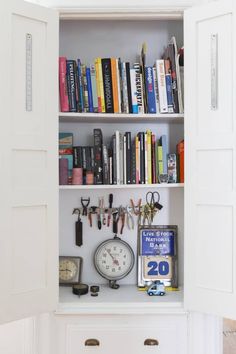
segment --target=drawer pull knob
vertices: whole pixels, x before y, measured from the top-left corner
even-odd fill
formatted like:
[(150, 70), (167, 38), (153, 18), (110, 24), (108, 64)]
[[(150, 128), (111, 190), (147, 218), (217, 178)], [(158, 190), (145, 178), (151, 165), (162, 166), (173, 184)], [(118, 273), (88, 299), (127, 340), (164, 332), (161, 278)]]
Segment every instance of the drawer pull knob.
[(85, 346), (99, 346), (100, 344), (99, 340), (95, 339), (87, 339), (85, 342)]
[(145, 340), (144, 343), (145, 346), (158, 346), (159, 344), (158, 340), (154, 339), (151, 339), (149, 338)]

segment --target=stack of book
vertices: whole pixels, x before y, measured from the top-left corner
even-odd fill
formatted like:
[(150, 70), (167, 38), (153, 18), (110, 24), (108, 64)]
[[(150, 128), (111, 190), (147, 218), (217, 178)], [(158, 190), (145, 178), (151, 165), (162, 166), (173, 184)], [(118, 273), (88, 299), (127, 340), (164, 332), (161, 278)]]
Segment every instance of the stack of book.
[(181, 64), (183, 64), (183, 50), (178, 54), (175, 38), (173, 36), (165, 51), (162, 59), (157, 59), (153, 66), (146, 66), (146, 45), (143, 43), (140, 61), (133, 64), (129, 62), (124, 62), (119, 58), (96, 58), (94, 63), (89, 65), (82, 64), (80, 59), (74, 60), (69, 60), (65, 57), (59, 57), (59, 74), (60, 104), (62, 112), (121, 113), (183, 113), (183, 103), (182, 94), (183, 86), (181, 80)]
[[(95, 184), (99, 185), (106, 184), (153, 184), (160, 183), (160, 176), (166, 176), (168, 182), (173, 183), (184, 182), (184, 141), (179, 142), (176, 149), (176, 153), (169, 153), (168, 148), (166, 135), (162, 135), (158, 139), (156, 134), (149, 130), (145, 132), (140, 132), (132, 138), (131, 132), (122, 133), (116, 130), (112, 136), (109, 144), (104, 144), (103, 135), (101, 129), (94, 129), (93, 134), (94, 142), (94, 146), (73, 146), (71, 151), (71, 144), (70, 151), (73, 154), (61, 154), (69, 151), (62, 150), (62, 143), (64, 139), (72, 136), (72, 133), (59, 133), (59, 147), (60, 159), (69, 159), (67, 178), (60, 179), (60, 184)], [(63, 176), (62, 171), (60, 171), (60, 176)], [(60, 167), (64, 170), (64, 166)], [(70, 141), (74, 140), (71, 137)]]

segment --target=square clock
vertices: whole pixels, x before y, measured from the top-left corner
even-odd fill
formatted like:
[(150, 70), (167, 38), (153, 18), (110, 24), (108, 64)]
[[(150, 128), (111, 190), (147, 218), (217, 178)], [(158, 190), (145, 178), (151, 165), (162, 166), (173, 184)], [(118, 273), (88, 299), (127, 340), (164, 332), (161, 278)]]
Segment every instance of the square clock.
[(80, 283), (82, 264), (82, 257), (64, 256), (60, 256), (59, 259), (59, 285), (68, 285), (68, 286)]

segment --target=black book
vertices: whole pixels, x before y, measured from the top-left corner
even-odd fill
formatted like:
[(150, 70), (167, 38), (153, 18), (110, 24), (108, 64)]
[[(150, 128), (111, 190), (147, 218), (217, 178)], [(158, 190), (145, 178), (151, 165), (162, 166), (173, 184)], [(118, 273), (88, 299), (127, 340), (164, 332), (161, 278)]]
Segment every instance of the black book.
[(90, 147), (90, 151), (91, 163), (91, 171), (94, 172), (94, 167), (95, 163), (94, 158), (94, 147)]
[(103, 184), (107, 185), (108, 183), (109, 185), (109, 163), (108, 154), (108, 150), (106, 145), (103, 145)]
[(80, 146), (77, 146), (73, 147), (73, 167), (76, 168), (82, 168), (83, 162), (82, 147)]
[(95, 184), (99, 184), (99, 185), (103, 183), (102, 164), (102, 150), (103, 140), (102, 133), (101, 129), (94, 129), (94, 170)]
[(104, 58), (100, 61), (102, 62), (102, 67), (103, 81), (104, 89), (105, 107), (106, 113), (114, 113), (113, 95), (112, 92), (112, 79), (111, 66), (111, 62), (110, 58)]
[(75, 71), (75, 69), (74, 60), (67, 60), (67, 78), (68, 94), (69, 106), (70, 112), (77, 112), (76, 90)]
[(92, 171), (91, 156), (90, 147), (88, 146), (85, 147), (86, 161), (86, 170), (88, 171)]
[(87, 185), (86, 184), (86, 176), (87, 166), (86, 151), (86, 147), (82, 147), (82, 159), (83, 175), (83, 184)]
[(126, 137), (126, 170), (127, 184), (131, 184), (131, 167), (132, 169), (131, 160), (131, 132), (127, 132), (125, 133)]
[(144, 132), (140, 132), (139, 134), (138, 132), (138, 136), (140, 143), (140, 184), (145, 184), (145, 139)]
[(133, 113), (132, 104), (132, 97), (131, 88), (130, 71), (130, 63), (128, 62), (125, 63), (126, 67), (126, 75), (127, 85), (128, 99), (129, 109), (129, 113)]
[(131, 145), (131, 182), (132, 184), (136, 184), (136, 150), (135, 139), (134, 141)]

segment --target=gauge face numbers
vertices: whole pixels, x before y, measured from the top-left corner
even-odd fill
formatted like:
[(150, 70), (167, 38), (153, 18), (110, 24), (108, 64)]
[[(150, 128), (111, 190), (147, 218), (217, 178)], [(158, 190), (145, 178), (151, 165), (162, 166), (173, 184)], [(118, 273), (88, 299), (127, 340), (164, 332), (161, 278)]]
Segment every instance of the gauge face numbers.
[(134, 263), (134, 255), (133, 251), (129, 245), (125, 242), (121, 240), (117, 239), (111, 239), (113, 240), (108, 240), (102, 243), (97, 249), (95, 253), (95, 257), (94, 262), (95, 262), (95, 266), (100, 275), (109, 280), (118, 280), (124, 277), (132, 270)]
[(60, 256), (59, 259), (59, 281), (60, 285), (69, 285), (78, 284), (80, 281), (81, 268), (82, 264), (82, 258), (80, 257), (66, 256)]

